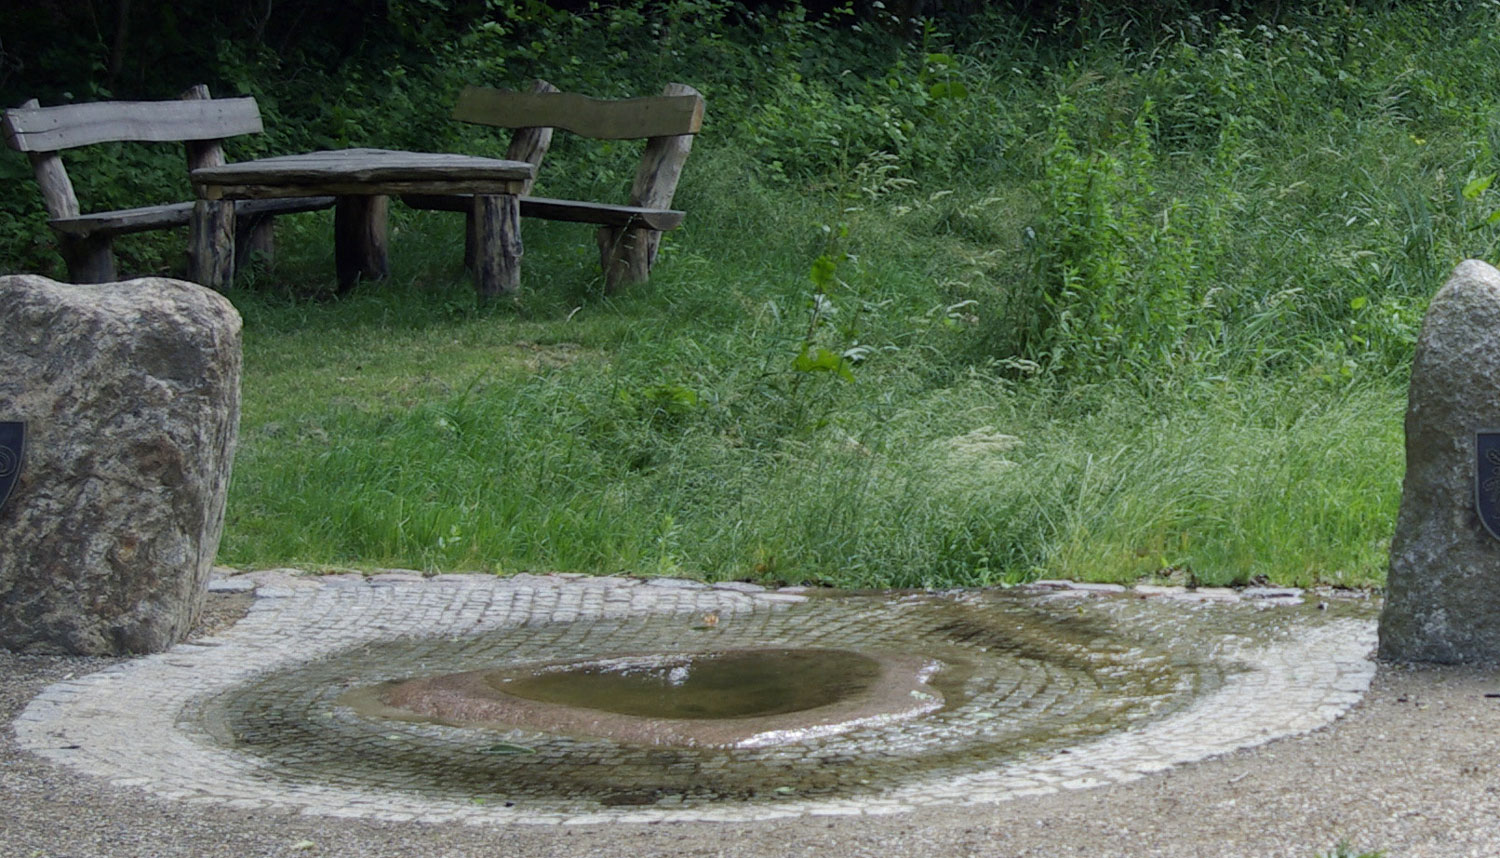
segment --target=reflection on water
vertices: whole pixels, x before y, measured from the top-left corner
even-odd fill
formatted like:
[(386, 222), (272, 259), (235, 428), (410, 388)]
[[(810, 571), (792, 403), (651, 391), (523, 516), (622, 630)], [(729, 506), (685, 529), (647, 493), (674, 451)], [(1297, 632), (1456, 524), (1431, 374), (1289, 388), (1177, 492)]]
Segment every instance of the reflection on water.
[(640, 717), (675, 719), (718, 719), (768, 716), (802, 711), (828, 705), (868, 690), (881, 673), (877, 660), (850, 651), (817, 649), (770, 649), (612, 659), (517, 673), (503, 669), (490, 672), (485, 680), (499, 692), (541, 702), (593, 709)]

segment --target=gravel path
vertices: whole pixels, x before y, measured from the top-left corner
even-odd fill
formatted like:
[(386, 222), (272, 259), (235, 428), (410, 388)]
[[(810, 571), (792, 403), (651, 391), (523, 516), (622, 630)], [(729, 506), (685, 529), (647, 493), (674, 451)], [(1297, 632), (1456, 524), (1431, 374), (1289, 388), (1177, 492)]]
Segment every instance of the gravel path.
[[(1500, 672), (1471, 668), (1381, 668), (1365, 700), (1330, 728), (1122, 784), (967, 808), (938, 807), (884, 817), (800, 817), (760, 822), (478, 827), (330, 819), (281, 810), (236, 811), (219, 805), (157, 799), (140, 790), (112, 787), (19, 750), (9, 724), (38, 691), (50, 683), (103, 668), (114, 661), (0, 654), (0, 796), (0, 856), (35, 858), (102, 856), (587, 856), (965, 856), (1308, 856), (1329, 852), (1344, 838), (1358, 849), (1382, 849), (1390, 856), (1500, 856), (1500, 697)], [(205, 629), (233, 621), (248, 600), (244, 595), (214, 596)]]

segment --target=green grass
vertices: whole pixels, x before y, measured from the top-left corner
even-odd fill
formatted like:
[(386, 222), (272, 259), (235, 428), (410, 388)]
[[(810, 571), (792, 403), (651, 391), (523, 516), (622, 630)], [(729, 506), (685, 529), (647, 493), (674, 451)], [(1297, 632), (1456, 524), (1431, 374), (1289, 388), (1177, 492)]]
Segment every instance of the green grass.
[[(403, 219), (393, 238), (394, 277), (337, 302), (288, 297), (259, 282), (231, 294), (247, 317), (244, 415), (222, 560), (231, 564), (659, 574), (866, 586), (947, 586), (1011, 582), (1039, 574), (1109, 581), (1189, 574), (1205, 585), (1244, 582), (1378, 584), (1399, 485), (1401, 393), (1395, 385), (1304, 376), (1075, 383), (1045, 372), (1029, 376), (984, 350), (988, 334), (980, 322), (948, 307), (970, 286), (954, 280), (982, 262), (967, 236), (932, 229), (930, 206), (945, 205), (945, 218), (998, 205), (925, 193), (853, 217), (849, 240), (860, 253), (840, 310), (861, 314), (861, 340), (875, 348), (849, 383), (790, 371), (806, 320), (807, 261), (820, 250), (816, 225), (827, 201), (761, 187), (762, 236), (733, 241), (738, 224), (706, 211), (672, 241), (651, 285), (612, 299), (600, 295), (586, 228), (528, 222), (525, 290), (519, 302), (479, 311), (456, 265), (461, 253), (454, 219), (420, 214)], [(276, 282), (327, 282), (323, 223), (291, 232)], [(735, 158), (708, 152), (697, 163), (706, 173)], [(731, 259), (709, 259), (721, 241)]]
[[(232, 75), (233, 80), (280, 80), (268, 150), (317, 146), (320, 123), (342, 129), (339, 145), (441, 146), (488, 155), (503, 151), (502, 135), (449, 122), (438, 114), (461, 82), (509, 83), (536, 73), (565, 88), (605, 95), (655, 91), (667, 80), (689, 80), (706, 94), (709, 114), (674, 202), (690, 216), (666, 241), (651, 284), (604, 296), (589, 228), (528, 220), (521, 296), (480, 310), (460, 269), (461, 225), (451, 214), (393, 212), (392, 277), (333, 301), (328, 214), (284, 219), (279, 263), (242, 279), (230, 296), (245, 316), (244, 418), (221, 559), (231, 564), (621, 572), (865, 586), (947, 586), (1017, 581), (1030, 576), (1380, 586), (1401, 486), (1404, 385), (1425, 304), (1457, 261), (1499, 251), (1500, 15), (1494, 4), (1454, 2), (1287, 8), (1275, 18), (1188, 16), (1148, 32), (1107, 18), (1043, 31), (992, 10), (950, 37), (929, 26), (913, 41), (810, 17), (744, 15), (715, 0), (682, 2), (663, 43), (624, 6), (551, 19), (548, 38), (506, 41), (485, 27), (396, 73), (365, 57), (377, 74)], [(549, 196), (603, 199), (622, 190), (636, 156), (623, 145), (588, 146), (559, 134), (537, 188)], [(39, 210), (18, 198), (0, 207), (0, 259), (52, 260)], [(139, 164), (107, 151), (96, 166), (109, 176), (181, 175), (180, 161)], [(162, 269), (173, 262), (157, 242), (127, 248), (127, 258)]]

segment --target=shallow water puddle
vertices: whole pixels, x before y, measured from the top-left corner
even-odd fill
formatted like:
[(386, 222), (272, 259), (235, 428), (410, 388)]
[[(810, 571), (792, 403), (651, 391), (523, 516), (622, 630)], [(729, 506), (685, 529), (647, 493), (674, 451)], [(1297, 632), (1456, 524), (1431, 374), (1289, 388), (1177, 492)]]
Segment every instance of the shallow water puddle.
[(867, 692), (881, 674), (880, 661), (844, 650), (802, 649), (766, 649), (613, 659), (528, 671), (499, 670), (487, 672), (484, 680), (497, 692), (540, 702), (647, 718), (670, 719), (718, 719), (762, 717), (799, 712), (832, 704)]
[(1258, 611), (1246, 605), (1187, 606), (1137, 598), (1054, 598), (1003, 592), (827, 597), (797, 605), (733, 614), (707, 630), (678, 613), (519, 625), (462, 637), (407, 637), (361, 646), (263, 676), (205, 700), (185, 713), (207, 734), (262, 761), (262, 776), (293, 784), (327, 784), (527, 807), (710, 806), (728, 802), (868, 796), (918, 780), (963, 777), (1018, 758), (1126, 730), (1181, 711), (1243, 669), (1223, 653), (1252, 642), (1276, 640), (1298, 624), (1327, 619), (1306, 607)]

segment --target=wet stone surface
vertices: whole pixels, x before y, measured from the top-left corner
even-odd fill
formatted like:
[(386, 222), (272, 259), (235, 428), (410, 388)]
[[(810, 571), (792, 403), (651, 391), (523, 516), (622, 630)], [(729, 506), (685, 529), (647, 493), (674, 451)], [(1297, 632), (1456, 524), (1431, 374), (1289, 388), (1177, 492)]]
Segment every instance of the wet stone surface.
[[(17, 720), (18, 738), (30, 749), (117, 782), (177, 797), (374, 818), (544, 823), (684, 819), (743, 820), (795, 814), (890, 813), (928, 804), (968, 804), (1131, 780), (1165, 768), (1323, 726), (1356, 702), (1373, 675), (1374, 607), (1359, 602), (1302, 603), (1300, 597), (1191, 599), (1187, 593), (1084, 590), (1060, 584), (1008, 591), (828, 596), (571, 577), (306, 578), (262, 574), (252, 613), (222, 636), (50, 687)], [(925, 678), (942, 706), (913, 717), (869, 718), (833, 733), (813, 730), (751, 747), (654, 743), (570, 723), (565, 731), (541, 729), (539, 724), (464, 726), (351, 704), (350, 694), (422, 677), (481, 671), (520, 676), (533, 666), (662, 655), (684, 664), (696, 655), (767, 649), (833, 651), (912, 660), (938, 667)]]

